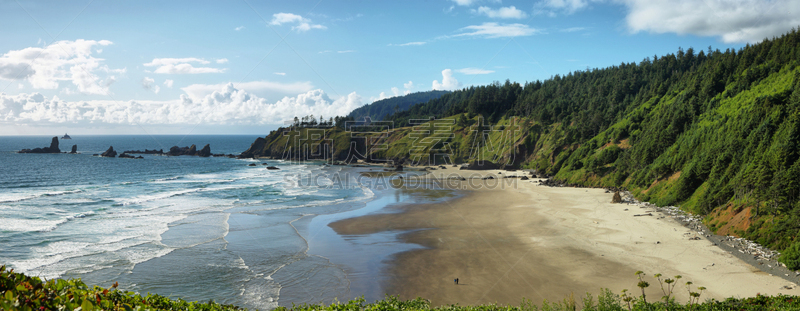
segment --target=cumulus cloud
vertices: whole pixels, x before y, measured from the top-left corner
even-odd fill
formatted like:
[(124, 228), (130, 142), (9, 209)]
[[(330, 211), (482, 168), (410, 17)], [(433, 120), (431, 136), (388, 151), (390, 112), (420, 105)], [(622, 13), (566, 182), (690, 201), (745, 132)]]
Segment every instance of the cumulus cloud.
[(767, 38), (781, 35), (800, 24), (800, 2), (793, 0), (717, 0), (713, 1), (699, 0), (654, 1), (644, 0), (542, 0), (535, 5), (535, 12), (553, 15), (560, 13), (571, 14), (588, 7), (593, 3), (603, 2), (623, 5), (627, 11), (625, 21), (629, 30), (634, 33), (638, 32), (687, 34), (702, 36), (719, 37), (724, 43), (755, 43)]
[(30, 47), (20, 50), (12, 50), (0, 56), (0, 79), (11, 80), (27, 80), (33, 88), (42, 89), (57, 89), (60, 81), (69, 81), (76, 87), (78, 92), (89, 94), (107, 94), (109, 82), (116, 79), (112, 76), (102, 79), (97, 75), (100, 70), (109, 73), (117, 72), (124, 73), (124, 69), (109, 69), (107, 65), (102, 65), (104, 59), (96, 58), (91, 54), (98, 51), (93, 47), (111, 45), (112, 41), (102, 40), (98, 41), (79, 39), (74, 41), (58, 41), (45, 47)]
[(506, 7), (502, 7), (498, 9), (492, 9), (486, 6), (482, 6), (472, 12), (481, 15), (485, 15), (491, 18), (516, 19), (521, 19), (527, 17), (527, 15), (525, 12), (515, 8), (515, 6)]
[(480, 25), (472, 25), (460, 29), (461, 33), (451, 36), (452, 37), (472, 37), (495, 38), (510, 37), (529, 36), (540, 32), (539, 30), (529, 27), (528, 25), (516, 23), (512, 24), (500, 24), (493, 22), (487, 22)]
[(344, 115), (363, 105), (361, 97), (354, 92), (337, 99), (332, 99), (320, 89), (313, 90), (294, 96), (287, 96), (275, 102), (271, 102), (240, 89), (230, 83), (201, 98), (193, 99), (183, 93), (178, 99), (167, 101), (130, 101), (124, 102), (105, 100), (70, 102), (61, 100), (55, 96), (49, 99), (38, 93), (11, 95), (0, 93), (0, 121), (34, 123), (93, 123), (122, 124), (186, 124), (245, 125), (279, 124), (296, 116), (313, 114), (329, 116)]
[(168, 88), (172, 88), (174, 83), (174, 81), (170, 79), (166, 79), (163, 84)]
[(155, 84), (155, 80), (151, 78), (147, 77), (144, 77), (142, 81), (142, 87), (148, 91), (152, 91), (157, 94), (160, 90), (159, 86)]
[(471, 75), (473, 75), (488, 74), (496, 72), (492, 70), (488, 70), (477, 68), (473, 68), (469, 67), (471, 68), (465, 68), (457, 70), (457, 72), (464, 74)]
[(438, 80), (434, 80), (432, 84), (432, 90), (453, 90), (461, 88), (462, 84), (453, 77), (451, 69), (446, 69), (442, 71), (443, 78), (440, 84)]
[(210, 62), (203, 59), (195, 58), (155, 58), (151, 62), (142, 64), (147, 67), (157, 67), (154, 73), (165, 74), (190, 74), (213, 73), (223, 73), (226, 69), (213, 68), (209, 67), (195, 67), (189, 63), (209, 64)]
[[(264, 92), (282, 94), (295, 94), (307, 92), (313, 89), (313, 85), (307, 81), (303, 82), (285, 83), (266, 81), (250, 81), (252, 82), (233, 83), (234, 87), (251, 92)], [(181, 88), (186, 94), (192, 98), (196, 99), (204, 97), (224, 87), (227, 83), (221, 84), (194, 84)]]
[(218, 64), (223, 64), (228, 62), (228, 59), (227, 58), (223, 58), (221, 59), (217, 59), (216, 62)]
[(292, 30), (295, 30), (299, 32), (304, 32), (313, 29), (327, 29), (327, 27), (323, 25), (319, 24), (313, 24), (310, 19), (302, 17), (302, 16), (290, 13), (277, 13), (273, 15), (273, 19), (271, 20), (270, 25), (280, 26), (285, 24), (292, 25)]
[(800, 24), (800, 2), (793, 0), (776, 0), (767, 2), (758, 0), (725, 0), (713, 1), (681, 0), (665, 3), (660, 1), (622, 0), (629, 10), (626, 20), (629, 29), (633, 32), (645, 31), (655, 33), (670, 33), (720, 37), (724, 43), (747, 42), (755, 43), (767, 38), (781, 35)]

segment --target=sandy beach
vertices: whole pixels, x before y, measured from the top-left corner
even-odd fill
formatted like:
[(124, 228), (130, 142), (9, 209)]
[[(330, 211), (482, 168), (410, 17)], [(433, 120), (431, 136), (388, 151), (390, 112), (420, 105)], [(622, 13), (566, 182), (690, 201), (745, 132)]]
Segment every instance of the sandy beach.
[[(498, 303), (508, 305), (518, 305), (524, 297), (538, 304), (543, 300), (558, 301), (573, 293), (578, 300), (587, 293), (598, 294), (603, 287), (618, 293), (624, 288), (639, 293), (635, 271), (643, 270), (650, 285), (646, 292), (648, 300), (659, 300), (662, 294), (654, 273), (660, 273), (667, 277), (682, 275), (674, 295), (679, 302), (688, 301), (687, 281), (707, 288), (700, 299), (754, 296), (758, 294), (800, 294), (795, 284), (757, 269), (716, 246), (708, 239), (690, 240), (694, 233), (669, 217), (661, 218), (662, 213), (632, 205), (610, 203), (613, 195), (602, 189), (568, 188), (553, 188), (538, 185), (537, 180), (504, 179), (484, 180), (482, 176), (524, 175), (524, 172), (486, 171), (465, 171), (450, 167), (431, 172), (434, 177), (461, 176), (467, 178), (454, 184), (468, 192), (464, 197), (442, 203), (406, 205), (397, 213), (375, 214), (340, 220), (330, 224), (336, 233), (346, 236), (393, 232), (403, 232), (399, 237), (404, 241), (425, 247), (404, 252), (391, 257), (384, 288), (388, 294), (398, 295), (404, 299), (420, 297), (429, 299), (434, 305)], [(654, 217), (633, 217), (651, 211)], [(459, 278), (459, 285), (454, 284), (454, 278)]]

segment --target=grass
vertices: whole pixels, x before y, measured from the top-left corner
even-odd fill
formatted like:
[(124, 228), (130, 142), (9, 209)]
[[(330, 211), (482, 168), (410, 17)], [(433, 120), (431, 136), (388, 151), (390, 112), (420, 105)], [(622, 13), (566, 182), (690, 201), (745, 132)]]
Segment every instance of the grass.
[[(524, 298), (518, 306), (507, 306), (492, 304), (469, 306), (452, 305), (432, 306), (430, 301), (421, 298), (402, 300), (393, 295), (372, 303), (367, 303), (363, 297), (345, 302), (336, 302), (329, 304), (303, 304), (277, 308), (278, 311), (294, 310), (324, 311), (423, 310), (459, 311), (491, 311), (495, 310), (516, 311), (566, 311), (583, 310), (590, 311), (679, 310), (800, 310), (800, 296), (767, 296), (759, 295), (749, 298), (729, 298), (723, 301), (711, 300), (700, 302), (700, 296), (704, 288), (696, 286), (697, 292), (692, 291), (691, 282), (687, 282), (687, 289), (690, 293), (691, 300), (684, 304), (678, 303), (671, 296), (680, 276), (670, 279), (662, 279), (660, 274), (653, 275), (661, 286), (664, 295), (660, 301), (646, 301), (644, 295), (637, 297), (624, 289), (620, 296), (607, 289), (602, 289), (597, 298), (588, 293), (578, 301), (572, 294), (560, 301), (552, 302), (545, 300), (539, 306)], [(84, 311), (103, 310), (198, 310), (206, 311), (245, 310), (236, 306), (218, 304), (212, 301), (204, 303), (172, 299), (154, 294), (142, 295), (138, 293), (118, 290), (116, 284), (108, 288), (87, 285), (79, 279), (60, 279), (44, 281), (37, 277), (30, 277), (0, 265), (0, 310), (42, 311), (49, 310), (80, 310)], [(643, 272), (639, 271), (636, 276), (639, 280), (638, 286), (643, 289), (649, 285)]]

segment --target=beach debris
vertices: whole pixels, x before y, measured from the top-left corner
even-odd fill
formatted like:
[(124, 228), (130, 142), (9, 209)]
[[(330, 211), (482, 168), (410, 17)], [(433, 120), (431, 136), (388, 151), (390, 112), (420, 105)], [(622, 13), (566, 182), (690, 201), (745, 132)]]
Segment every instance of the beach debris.
[(653, 214), (651, 213), (648, 213), (644, 214), (637, 214), (633, 215), (634, 217), (645, 216), (653, 216)]

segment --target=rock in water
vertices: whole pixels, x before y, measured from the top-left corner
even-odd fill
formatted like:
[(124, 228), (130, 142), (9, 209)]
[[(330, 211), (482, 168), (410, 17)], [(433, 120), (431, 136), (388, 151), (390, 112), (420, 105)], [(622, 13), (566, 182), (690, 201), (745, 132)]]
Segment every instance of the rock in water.
[(211, 156), (210, 144), (206, 144), (198, 153), (197, 151), (197, 155), (201, 157), (207, 157)]
[(616, 191), (613, 196), (611, 204), (612, 203), (622, 203), (622, 199), (620, 194), (619, 191)]
[(113, 146), (110, 146), (109, 149), (104, 152), (99, 156), (104, 157), (116, 157), (117, 153), (118, 152), (114, 151)]
[(185, 152), (186, 155), (190, 155), (192, 156), (197, 154), (196, 145), (194, 144), (192, 144), (187, 152)]
[(17, 152), (20, 153), (59, 153), (61, 152), (59, 148), (58, 147), (59, 143), (58, 141), (58, 137), (53, 137), (50, 147), (39, 148), (29, 149), (23, 149)]
[(77, 152), (77, 145), (73, 145), (71, 149), (71, 153), (70, 151), (71, 154), (76, 154)]
[(48, 148), (50, 153), (60, 153), (58, 137), (53, 137), (49, 148)]

